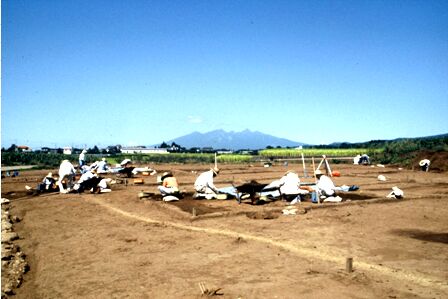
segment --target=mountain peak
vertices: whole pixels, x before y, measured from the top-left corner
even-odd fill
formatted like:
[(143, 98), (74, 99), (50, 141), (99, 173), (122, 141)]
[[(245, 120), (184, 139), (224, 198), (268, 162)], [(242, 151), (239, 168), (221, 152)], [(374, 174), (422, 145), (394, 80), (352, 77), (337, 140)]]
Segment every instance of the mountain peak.
[(168, 143), (176, 142), (175, 143), (187, 148), (198, 147), (211, 147), (214, 149), (230, 149), (234, 150), (243, 149), (263, 149), (269, 146), (293, 147), (303, 145), (303, 143), (277, 137), (262, 133), (257, 131), (253, 132), (248, 129), (238, 132), (231, 131), (227, 132), (222, 129), (219, 129), (204, 133), (196, 132), (168, 141)]

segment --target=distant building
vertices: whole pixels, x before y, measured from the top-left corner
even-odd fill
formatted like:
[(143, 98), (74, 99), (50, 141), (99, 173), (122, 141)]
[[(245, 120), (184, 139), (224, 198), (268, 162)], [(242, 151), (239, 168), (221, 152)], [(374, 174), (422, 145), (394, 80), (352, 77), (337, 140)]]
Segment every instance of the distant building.
[(64, 147), (63, 150), (63, 154), (67, 155), (71, 155), (73, 150), (72, 147)]
[(62, 152), (62, 149), (55, 148), (43, 147), (41, 148), (41, 152), (46, 153), (58, 153), (60, 149)]
[(211, 147), (204, 147), (200, 150), (204, 153), (213, 153), (214, 151), (215, 150)]
[(30, 147), (23, 145), (19, 146), (17, 146), (17, 151), (22, 152), (32, 152), (32, 149)]
[(233, 151), (229, 150), (219, 150), (218, 149), (217, 154), (233, 154)]
[(164, 148), (148, 148), (141, 146), (139, 147), (122, 147), (121, 149), (121, 153), (126, 154), (169, 154), (168, 149)]

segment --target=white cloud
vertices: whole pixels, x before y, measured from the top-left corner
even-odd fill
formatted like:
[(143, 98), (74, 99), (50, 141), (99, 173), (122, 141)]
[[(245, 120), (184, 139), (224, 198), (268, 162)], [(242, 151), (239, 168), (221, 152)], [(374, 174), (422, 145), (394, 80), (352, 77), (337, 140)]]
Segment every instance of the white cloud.
[(198, 116), (190, 116), (192, 115), (188, 116), (188, 122), (191, 123), (198, 124), (203, 122), (202, 118)]

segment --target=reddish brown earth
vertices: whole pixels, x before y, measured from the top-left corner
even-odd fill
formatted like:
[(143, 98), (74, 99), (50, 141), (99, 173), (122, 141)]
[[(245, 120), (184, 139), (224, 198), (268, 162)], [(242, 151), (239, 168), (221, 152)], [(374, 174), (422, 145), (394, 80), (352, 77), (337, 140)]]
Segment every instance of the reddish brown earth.
[[(140, 200), (137, 195), (141, 190), (157, 193), (156, 177), (144, 177), (145, 185), (116, 184), (110, 194), (48, 194), (31, 197), (24, 192), (24, 185), (34, 186), (48, 171), (23, 171), (19, 177), (2, 179), (2, 196), (11, 199), (10, 213), (22, 219), (13, 225), (20, 238), (15, 243), (25, 252), (30, 271), (24, 275), (24, 282), (15, 292), (18, 298), (201, 298), (201, 281), (211, 291), (219, 289), (220, 298), (448, 298), (448, 174), (442, 173), (400, 170), (396, 167), (376, 167), (345, 165), (331, 165), (342, 174), (334, 180), (337, 185), (359, 185), (359, 191), (340, 194), (346, 201), (338, 204), (301, 202), (297, 215), (282, 215), (287, 203), (280, 201), (254, 207), (247, 202), (239, 204), (234, 200), (211, 201), (191, 199), (193, 183), (198, 173), (207, 169), (209, 165), (152, 165), (160, 172), (172, 170), (187, 193), (186, 198), (177, 203), (163, 203), (157, 195), (148, 200)], [(268, 183), (281, 177), (286, 170), (296, 170), (303, 175), (300, 164), (276, 165), (267, 169), (261, 165), (223, 165), (215, 183), (219, 187), (254, 179), (261, 183)], [(385, 199), (393, 186), (397, 186), (405, 192), (404, 200)], [(347, 257), (353, 257), (353, 273), (345, 271)], [(377, 181), (378, 174), (386, 176), (387, 182)], [(197, 217), (191, 215), (194, 207)]]

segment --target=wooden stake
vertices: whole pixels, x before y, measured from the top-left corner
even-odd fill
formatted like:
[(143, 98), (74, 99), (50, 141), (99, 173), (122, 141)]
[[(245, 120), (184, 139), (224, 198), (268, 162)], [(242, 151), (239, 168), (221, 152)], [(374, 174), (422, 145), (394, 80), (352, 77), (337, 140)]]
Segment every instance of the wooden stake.
[[(317, 184), (316, 170), (315, 167), (314, 157), (312, 157), (313, 172), (316, 184)], [(320, 197), (317, 189), (317, 185), (316, 188), (316, 190), (315, 190), (318, 203), (319, 205), (320, 203)]]
[(331, 177), (333, 176), (332, 173), (328, 160), (325, 158), (325, 163), (327, 174)]
[(199, 287), (201, 291), (201, 295), (205, 294), (206, 289), (202, 282), (197, 283), (199, 284)]
[(192, 213), (193, 217), (196, 217), (197, 216), (196, 212), (196, 208), (193, 207), (192, 209)]
[(303, 152), (301, 152), (302, 161), (303, 167), (304, 175), (305, 179), (307, 177), (306, 168), (304, 157)]
[(318, 168), (319, 170), (326, 157), (325, 155), (322, 155), (323, 159), (320, 161), (319, 166), (318, 164), (316, 171)]
[(353, 270), (353, 258), (351, 257), (347, 258), (346, 259), (346, 272), (351, 273)]

